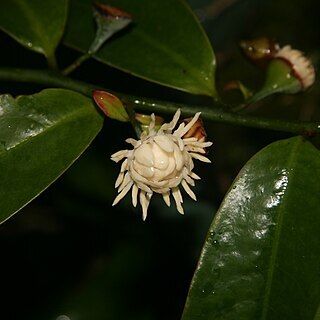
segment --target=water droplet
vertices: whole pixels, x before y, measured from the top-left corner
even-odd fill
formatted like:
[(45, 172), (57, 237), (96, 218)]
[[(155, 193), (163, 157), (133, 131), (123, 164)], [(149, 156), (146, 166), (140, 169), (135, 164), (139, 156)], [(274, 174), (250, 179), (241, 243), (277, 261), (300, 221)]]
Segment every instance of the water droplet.
[(27, 41), (27, 45), (29, 48), (33, 46), (33, 44), (30, 40), (28, 43)]

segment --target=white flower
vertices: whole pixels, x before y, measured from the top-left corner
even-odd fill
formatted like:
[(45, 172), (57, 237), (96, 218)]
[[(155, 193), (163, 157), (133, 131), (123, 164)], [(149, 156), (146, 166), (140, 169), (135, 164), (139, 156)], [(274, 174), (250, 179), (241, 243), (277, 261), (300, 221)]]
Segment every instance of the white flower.
[(275, 58), (279, 58), (284, 60), (292, 66), (292, 69), (295, 75), (300, 81), (303, 90), (305, 90), (313, 84), (315, 80), (315, 71), (311, 61), (307, 58), (304, 55), (301, 51), (293, 49), (288, 44), (282, 48), (275, 54)]
[(180, 184), (192, 199), (196, 201), (196, 197), (189, 185), (194, 186), (194, 181), (201, 178), (192, 171), (194, 167), (193, 159), (197, 159), (204, 162), (211, 163), (209, 159), (202, 155), (206, 153), (205, 148), (211, 146), (213, 142), (205, 142), (203, 139), (199, 140), (194, 137), (182, 138), (192, 127), (201, 115), (199, 111), (188, 124), (182, 122), (177, 129), (173, 131), (176, 126), (180, 116), (180, 109), (178, 109), (170, 123), (164, 123), (157, 132), (154, 128), (155, 122), (155, 117), (152, 113), (148, 132), (144, 131), (141, 135), (140, 140), (135, 140), (130, 138), (125, 141), (135, 147), (131, 150), (122, 150), (112, 155), (111, 158), (115, 163), (125, 159), (121, 166), (120, 173), (116, 181), (115, 186), (119, 193), (112, 204), (115, 205), (132, 189), (132, 203), (135, 208), (139, 199), (143, 213), (143, 220), (146, 219), (149, 203), (153, 193), (157, 193), (161, 194), (166, 204), (170, 207), (170, 192), (175, 201), (178, 212), (182, 214), (184, 213), (182, 205), (183, 200), (179, 188)]

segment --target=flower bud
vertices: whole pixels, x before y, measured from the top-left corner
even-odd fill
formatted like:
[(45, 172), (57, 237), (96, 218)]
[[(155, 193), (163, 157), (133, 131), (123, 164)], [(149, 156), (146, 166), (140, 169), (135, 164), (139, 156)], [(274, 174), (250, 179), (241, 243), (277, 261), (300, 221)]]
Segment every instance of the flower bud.
[(269, 64), (267, 68), (266, 80), (262, 88), (252, 96), (249, 101), (253, 103), (273, 94), (278, 93), (294, 94), (308, 89), (315, 82), (315, 70), (310, 60), (304, 56), (302, 52), (291, 48), (290, 46), (285, 46), (279, 50)]
[[(197, 138), (198, 141), (206, 141), (207, 137), (207, 136), (202, 119), (198, 119), (185, 135), (184, 134), (183, 138), (193, 138), (191, 137)], [(185, 124), (186, 125), (192, 121), (192, 118), (186, 118), (188, 119), (184, 119), (183, 121)]]
[(302, 90), (306, 90), (308, 88), (312, 86), (315, 80), (315, 71), (311, 61), (307, 58), (304, 55), (301, 51), (293, 49), (288, 44), (276, 53), (275, 58), (281, 59), (285, 62), (290, 66), (292, 70), (292, 74), (300, 81)]
[(251, 40), (247, 40), (241, 41), (240, 46), (245, 56), (251, 61), (256, 64), (260, 66), (265, 66), (275, 55), (279, 50), (279, 44), (269, 38), (265, 37), (260, 37), (262, 38), (258, 38)]
[(99, 90), (95, 90), (92, 96), (94, 100), (97, 105), (103, 112), (107, 117), (120, 121), (125, 122), (129, 121), (129, 117), (125, 109), (125, 108), (120, 99), (113, 95), (105, 91)]

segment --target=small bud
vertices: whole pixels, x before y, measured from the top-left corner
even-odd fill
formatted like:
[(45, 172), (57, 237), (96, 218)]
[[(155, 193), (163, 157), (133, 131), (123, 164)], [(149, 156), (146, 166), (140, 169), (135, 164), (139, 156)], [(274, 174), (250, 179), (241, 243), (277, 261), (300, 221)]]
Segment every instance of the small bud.
[(93, 93), (93, 98), (95, 102), (98, 106), (104, 113), (107, 116), (112, 119), (114, 119), (120, 121), (125, 122), (129, 121), (129, 117), (121, 101), (115, 96), (107, 92), (99, 90), (95, 90)]
[(97, 25), (97, 29), (95, 38), (87, 52), (91, 55), (97, 52), (102, 45), (114, 34), (119, 31), (123, 29), (129, 24), (131, 23), (132, 19), (131, 15), (124, 11), (110, 5), (99, 3), (95, 3), (94, 8), (94, 15)]
[(285, 62), (289, 64), (292, 70), (293, 75), (300, 81), (302, 90), (305, 90), (311, 86), (312, 86), (315, 80), (315, 71), (313, 66), (310, 60), (304, 56), (302, 52), (298, 50), (293, 49), (288, 44), (276, 53), (275, 58), (284, 60)]
[(260, 66), (266, 66), (267, 62), (274, 58), (274, 57), (279, 50), (279, 44), (269, 38), (265, 37), (260, 37), (262, 38), (258, 38), (251, 40), (247, 40), (241, 41), (240, 46), (245, 56), (252, 62)]
[[(202, 119), (199, 118), (193, 125), (189, 130), (183, 137), (183, 139), (190, 138), (197, 138), (197, 140), (202, 142), (207, 140), (207, 136)], [(193, 118), (186, 118), (188, 119), (184, 119), (182, 122), (186, 125), (191, 122)]]
[(266, 81), (262, 91), (269, 91), (268, 95), (275, 93), (284, 93), (293, 94), (307, 89), (315, 82), (315, 70), (310, 60), (304, 56), (301, 51), (292, 49), (290, 46), (286, 46), (280, 49), (268, 66)]
[(266, 79), (263, 87), (250, 98), (248, 102), (253, 103), (273, 94), (277, 93), (294, 94), (308, 89), (315, 81), (315, 70), (310, 60), (305, 57), (301, 51), (295, 50), (288, 46), (281, 48), (268, 65), (267, 70)]

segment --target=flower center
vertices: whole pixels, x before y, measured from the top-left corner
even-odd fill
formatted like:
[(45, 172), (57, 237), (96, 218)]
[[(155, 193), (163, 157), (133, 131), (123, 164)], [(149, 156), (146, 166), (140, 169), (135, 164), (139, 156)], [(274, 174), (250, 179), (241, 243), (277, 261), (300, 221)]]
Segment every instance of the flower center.
[(138, 174), (151, 182), (160, 182), (168, 180), (169, 185), (169, 180), (178, 178), (181, 174), (184, 163), (183, 153), (172, 139), (162, 137), (157, 139), (157, 135), (154, 139), (149, 139), (143, 142), (134, 152), (133, 167)]

